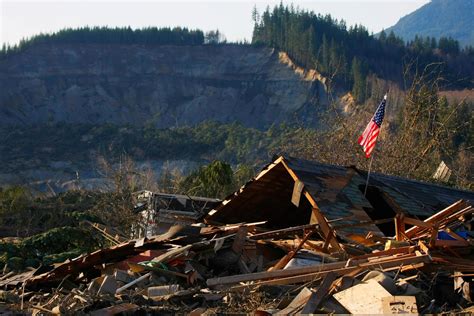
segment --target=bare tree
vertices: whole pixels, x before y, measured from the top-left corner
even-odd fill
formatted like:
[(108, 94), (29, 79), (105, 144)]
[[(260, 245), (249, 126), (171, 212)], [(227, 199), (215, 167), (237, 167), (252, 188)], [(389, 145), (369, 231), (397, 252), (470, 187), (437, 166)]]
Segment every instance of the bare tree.
[(140, 219), (139, 215), (134, 212), (134, 202), (133, 193), (140, 190), (147, 189), (152, 190), (157, 188), (157, 182), (155, 178), (153, 170), (149, 167), (142, 169), (138, 168), (135, 162), (128, 156), (122, 155), (117, 163), (113, 163), (101, 156), (98, 162), (101, 173), (108, 181), (110, 190), (103, 195), (93, 210), (93, 214), (97, 216), (103, 223), (117, 228), (126, 234), (130, 234), (132, 226), (137, 223)]

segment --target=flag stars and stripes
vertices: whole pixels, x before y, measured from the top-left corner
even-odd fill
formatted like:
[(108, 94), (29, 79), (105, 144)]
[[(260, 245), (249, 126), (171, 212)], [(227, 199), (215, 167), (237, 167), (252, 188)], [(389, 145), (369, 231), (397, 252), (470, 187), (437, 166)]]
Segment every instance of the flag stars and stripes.
[(369, 123), (366, 127), (362, 135), (358, 138), (358, 143), (362, 146), (366, 156), (366, 158), (370, 158), (375, 146), (377, 138), (380, 132), (380, 127), (383, 121), (387, 96), (385, 94), (384, 98), (378, 107), (374, 115)]

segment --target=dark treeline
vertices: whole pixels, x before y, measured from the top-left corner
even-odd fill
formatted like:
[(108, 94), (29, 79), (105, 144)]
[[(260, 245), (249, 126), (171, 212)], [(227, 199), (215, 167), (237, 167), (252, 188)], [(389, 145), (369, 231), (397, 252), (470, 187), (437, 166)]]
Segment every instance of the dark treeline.
[(167, 44), (172, 45), (200, 45), (204, 43), (205, 39), (204, 33), (200, 30), (190, 30), (186, 28), (163, 28), (151, 27), (139, 29), (133, 29), (130, 27), (111, 28), (107, 27), (83, 27), (78, 29), (67, 28), (51, 34), (42, 34), (36, 35), (28, 39), (23, 39), (16, 45), (12, 46), (8, 46), (4, 44), (0, 52), (0, 56), (4, 56), (10, 53), (19, 51), (31, 45), (43, 43), (53, 44), (60, 43), (95, 44), (158, 44), (163, 45)]
[(451, 38), (442, 38), (438, 41), (434, 38), (416, 38), (410, 42), (406, 43), (392, 32), (388, 35), (382, 31), (378, 39), (369, 33), (365, 27), (358, 25), (347, 27), (345, 21), (334, 19), (329, 15), (322, 15), (297, 9), (280, 4), (271, 10), (268, 6), (261, 16), (255, 8), (252, 15), (255, 22), (252, 43), (274, 47), (287, 52), (294, 61), (307, 68), (313, 68), (347, 88), (351, 88), (360, 103), (367, 98), (366, 78), (371, 72), (384, 79), (393, 80), (401, 84), (403, 80), (403, 63), (417, 61), (419, 69), (431, 63), (443, 63), (446, 79), (457, 88), (467, 87), (472, 84), (469, 80), (474, 70), (474, 49), (470, 47), (461, 50), (458, 41)]

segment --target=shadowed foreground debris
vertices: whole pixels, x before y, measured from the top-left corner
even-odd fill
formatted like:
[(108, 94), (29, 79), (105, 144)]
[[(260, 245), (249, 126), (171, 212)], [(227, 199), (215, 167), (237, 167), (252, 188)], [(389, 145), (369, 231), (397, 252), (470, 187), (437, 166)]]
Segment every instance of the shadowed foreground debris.
[[(331, 313), (372, 314), (473, 312), (474, 267), (471, 192), (460, 192), (467, 198), (438, 208), (435, 212), (420, 193), (407, 193), (397, 188), (395, 180), (385, 181), (379, 187), (374, 181), (371, 196), (373, 210), (358, 209), (359, 205), (370, 202), (359, 197), (350, 187), (358, 173), (340, 168), (334, 173), (316, 172), (300, 161), (289, 161), (281, 156), (241, 189), (216, 206), (207, 216), (188, 216), (194, 221), (182, 221), (185, 212), (181, 211), (179, 225), (170, 226), (165, 233), (129, 241), (117, 240), (116, 245), (56, 265), (32, 269), (21, 274), (7, 273), (0, 277), (0, 300), (11, 310), (37, 314), (46, 313), (108, 315), (137, 313), (187, 313), (198, 314), (258, 312), (264, 314)], [(437, 201), (458, 195), (437, 186), (432, 192), (444, 192), (444, 197), (432, 196)], [(336, 218), (330, 209), (345, 206), (337, 211), (354, 215)], [(97, 232), (114, 238), (105, 228), (96, 226)], [(170, 223), (173, 212), (167, 211), (166, 223)], [(371, 217), (371, 212), (379, 212), (384, 218)], [(381, 204), (391, 210), (383, 212), (379, 209)], [(406, 208), (412, 204), (411, 212)]]

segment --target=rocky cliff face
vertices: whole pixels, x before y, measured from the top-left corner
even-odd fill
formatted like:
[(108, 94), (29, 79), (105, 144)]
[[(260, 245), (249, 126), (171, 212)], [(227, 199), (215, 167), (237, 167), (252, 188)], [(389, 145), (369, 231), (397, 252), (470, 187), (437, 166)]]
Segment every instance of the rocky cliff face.
[(225, 123), (237, 121), (247, 126), (262, 128), (278, 122), (297, 120), (317, 125), (317, 114), (327, 102), (324, 85), (316, 76), (303, 73), (272, 49), (232, 45), (206, 46), (152, 46), (130, 45), (90, 45), (57, 44), (52, 45), (36, 45), (0, 61), (0, 125), (25, 125), (61, 122), (100, 124), (104, 123), (140, 125), (151, 124), (161, 128), (196, 124), (209, 119)]

